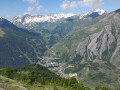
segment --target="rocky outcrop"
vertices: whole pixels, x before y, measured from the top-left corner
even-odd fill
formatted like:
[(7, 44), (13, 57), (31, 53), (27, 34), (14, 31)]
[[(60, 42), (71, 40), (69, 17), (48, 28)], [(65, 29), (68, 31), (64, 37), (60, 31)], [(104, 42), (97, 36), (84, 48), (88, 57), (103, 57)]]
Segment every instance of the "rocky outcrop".
[[(118, 58), (116, 57), (119, 57), (120, 53), (120, 14), (115, 12), (113, 13), (112, 13), (99, 22), (100, 25), (101, 23), (103, 27), (102, 28), (99, 32), (93, 34), (87, 37), (84, 41), (80, 42), (76, 49), (77, 55), (80, 54), (78, 55), (82, 56), (82, 60), (81, 63), (83, 63), (83, 62), (96, 59), (103, 60), (110, 62), (114, 62), (114, 60), (116, 60), (115, 62), (118, 62)], [(115, 64), (117, 63), (113, 63)]]

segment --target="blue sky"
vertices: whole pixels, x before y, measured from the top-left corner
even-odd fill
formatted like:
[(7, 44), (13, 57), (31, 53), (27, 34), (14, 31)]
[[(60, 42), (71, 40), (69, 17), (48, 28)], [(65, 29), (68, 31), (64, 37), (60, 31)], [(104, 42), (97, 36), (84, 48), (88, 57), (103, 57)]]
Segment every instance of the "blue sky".
[(0, 17), (1, 17), (9, 19), (13, 17), (18, 15), (22, 15), (27, 13), (36, 14), (46, 14), (63, 13), (70, 13), (81, 14), (86, 12), (92, 9), (97, 8), (103, 9), (107, 11), (113, 11), (117, 9), (120, 9), (120, 0), (0, 0)]

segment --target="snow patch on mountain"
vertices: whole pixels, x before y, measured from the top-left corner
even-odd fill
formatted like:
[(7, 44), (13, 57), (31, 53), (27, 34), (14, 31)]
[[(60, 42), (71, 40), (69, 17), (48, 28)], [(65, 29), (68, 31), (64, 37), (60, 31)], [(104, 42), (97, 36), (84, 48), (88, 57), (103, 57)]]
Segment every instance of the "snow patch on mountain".
[(27, 14), (23, 16), (19, 16), (15, 17), (12, 19), (10, 21), (15, 24), (16, 23), (28, 24), (31, 23), (42, 23), (47, 22), (52, 23), (58, 21), (56, 20), (65, 19), (76, 15), (78, 14), (67, 13), (69, 14), (60, 14), (46, 15), (31, 15)]
[(1, 20), (4, 18), (0, 17), (0, 21)]
[(95, 9), (93, 10), (92, 10), (89, 12), (79, 15), (70, 13), (66, 14), (61, 13), (59, 14), (44, 15), (34, 14), (35, 15), (26, 14), (22, 16), (17, 16), (13, 18), (10, 20), (13, 24), (20, 25), (25, 25), (30, 24), (28, 25), (33, 25), (37, 23), (37, 24), (42, 23), (53, 23), (57, 21), (66, 19), (73, 16), (79, 16), (81, 20), (82, 19), (88, 17), (95, 18), (99, 16), (104, 14), (105, 13), (107, 12), (101, 9)]
[(84, 18), (94, 13), (97, 13), (98, 15), (102, 15), (106, 13), (107, 13), (107, 12), (101, 9), (93, 9), (95, 10), (91, 10), (90, 12), (85, 13), (81, 15), (80, 14), (80, 19)]

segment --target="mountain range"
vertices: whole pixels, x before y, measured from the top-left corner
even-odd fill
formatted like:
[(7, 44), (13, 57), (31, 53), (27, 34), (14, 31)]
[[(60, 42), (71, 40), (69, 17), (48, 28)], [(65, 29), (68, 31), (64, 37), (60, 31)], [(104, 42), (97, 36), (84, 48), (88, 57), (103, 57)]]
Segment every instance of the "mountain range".
[(41, 15), (31, 15), (17, 16), (13, 18), (9, 21), (5, 19), (1, 18), (0, 19), (0, 51), (1, 49), (0, 56), (0, 67), (13, 66), (21, 66), (26, 65), (32, 63), (37, 63), (42, 64), (55, 72), (61, 76), (65, 77), (65, 75), (72, 74), (73, 77), (75, 75), (78, 80), (84, 82), (84, 84), (90, 87), (91, 86), (95, 87), (97, 85), (103, 85), (114, 88), (114, 87), (118, 87), (119, 89), (119, 77), (120, 73), (119, 70), (120, 64), (119, 66), (120, 60), (120, 24), (120, 9), (117, 10), (109, 13), (103, 10), (99, 9), (96, 9), (89, 12), (85, 13), (81, 15), (73, 14), (59, 14), (47, 15), (43, 16)]
[(46, 27), (46, 24), (50, 24), (50, 27), (52, 23), (53, 24), (57, 22), (59, 23), (60, 22), (66, 19), (71, 17), (75, 17), (78, 16), (80, 20), (81, 19), (88, 17), (94, 18), (106, 13), (108, 13), (106, 11), (99, 9), (95, 9), (91, 11), (83, 14), (82, 15), (72, 14), (73, 13), (64, 14), (60, 13), (62, 14), (58, 14), (44, 15), (40, 15), (38, 14), (34, 15), (26, 14), (22, 16), (17, 16), (13, 18), (10, 20), (11, 22), (19, 27), (23, 27), (27, 29), (32, 29), (37, 27), (37, 25), (40, 29), (40, 25), (42, 28), (44, 24)]

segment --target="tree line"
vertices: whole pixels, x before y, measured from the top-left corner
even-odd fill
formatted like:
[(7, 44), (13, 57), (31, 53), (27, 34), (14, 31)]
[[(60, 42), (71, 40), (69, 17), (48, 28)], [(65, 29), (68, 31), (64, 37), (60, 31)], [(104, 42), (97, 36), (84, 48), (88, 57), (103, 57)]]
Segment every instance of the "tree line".
[[(31, 85), (31, 86), (35, 84), (36, 82), (41, 84), (44, 85), (50, 85), (55, 86), (54, 89), (57, 90), (56, 86), (64, 87), (69, 89), (78, 90), (91, 90), (90, 88), (83, 86), (85, 85), (81, 82), (78, 82), (76, 78), (74, 77), (66, 79), (67, 78), (62, 78), (49, 70), (42, 66), (35, 64), (33, 65), (28, 65), (27, 67), (17, 68), (5, 68), (0, 71), (1, 75), (6, 77), (9, 78), (19, 81), (20, 81), (27, 84)], [(97, 90), (113, 90), (110, 88), (98, 86), (94, 89)], [(24, 71), (25, 72), (27, 69), (27, 73), (21, 73)], [(34, 70), (30, 68), (33, 68), (34, 66)], [(120, 89), (116, 89), (116, 90), (120, 90)], [(46, 75), (48, 74), (49, 76)]]

